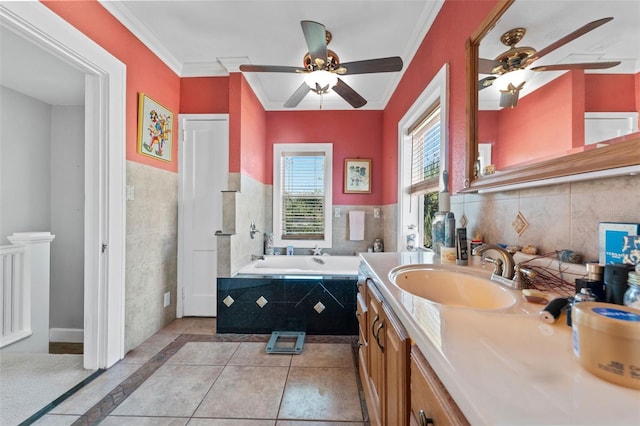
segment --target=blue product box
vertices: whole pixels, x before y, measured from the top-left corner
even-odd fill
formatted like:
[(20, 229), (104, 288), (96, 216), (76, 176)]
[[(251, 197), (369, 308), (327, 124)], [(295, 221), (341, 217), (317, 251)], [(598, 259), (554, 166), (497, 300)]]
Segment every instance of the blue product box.
[(640, 264), (640, 236), (636, 235), (623, 236), (623, 253), (622, 262), (625, 264), (636, 265)]
[(624, 223), (602, 222), (599, 225), (599, 263), (603, 265), (607, 264), (616, 263), (620, 264), (623, 263), (623, 249), (625, 245), (624, 236), (636, 236), (640, 234), (640, 224), (634, 223)]

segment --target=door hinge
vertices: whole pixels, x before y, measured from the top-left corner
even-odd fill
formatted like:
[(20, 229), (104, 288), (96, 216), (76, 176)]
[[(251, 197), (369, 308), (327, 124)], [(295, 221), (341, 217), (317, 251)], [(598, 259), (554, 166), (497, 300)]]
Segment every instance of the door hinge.
[(108, 247), (108, 245), (104, 243), (102, 243), (101, 246), (101, 253), (105, 253)]

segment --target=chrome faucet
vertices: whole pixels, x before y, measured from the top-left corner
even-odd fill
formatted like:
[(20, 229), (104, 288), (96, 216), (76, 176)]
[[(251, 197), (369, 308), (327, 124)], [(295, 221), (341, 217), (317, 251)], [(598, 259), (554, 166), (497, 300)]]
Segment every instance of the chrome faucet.
[[(472, 250), (474, 255), (483, 255), (483, 261), (488, 261), (495, 265), (491, 278), (492, 280), (505, 285), (511, 288), (520, 290), (527, 287), (523, 277), (533, 278), (537, 275), (535, 271), (521, 266), (520, 264), (516, 264), (512, 255), (505, 249), (496, 245), (484, 244)], [(492, 259), (484, 256), (483, 253), (492, 249), (501, 255), (502, 259)]]
[[(515, 262), (511, 254), (505, 249), (496, 245), (484, 244), (472, 250), (474, 255), (481, 255), (487, 251), (493, 250), (499, 253), (502, 257), (502, 262), (497, 263), (496, 261), (492, 261), (492, 263), (496, 264), (496, 268), (494, 270), (495, 275), (501, 275), (503, 278), (510, 279), (514, 278), (514, 270)], [(483, 254), (483, 260), (485, 258)]]

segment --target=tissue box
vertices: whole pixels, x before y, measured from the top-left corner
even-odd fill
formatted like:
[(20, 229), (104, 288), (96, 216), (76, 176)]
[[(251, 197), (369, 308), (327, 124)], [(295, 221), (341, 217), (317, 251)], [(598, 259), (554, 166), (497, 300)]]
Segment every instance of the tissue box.
[(614, 263), (623, 263), (625, 242), (623, 238), (630, 236), (638, 236), (640, 233), (640, 224), (634, 223), (623, 223), (601, 222), (599, 225), (599, 263), (603, 265)]

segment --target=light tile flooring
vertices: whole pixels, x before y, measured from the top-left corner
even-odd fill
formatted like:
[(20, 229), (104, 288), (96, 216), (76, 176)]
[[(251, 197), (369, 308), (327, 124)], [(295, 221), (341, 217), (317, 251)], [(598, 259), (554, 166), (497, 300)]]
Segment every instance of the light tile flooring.
[(93, 424), (99, 422), (103, 425), (165, 425), (328, 426), (367, 425), (368, 421), (358, 381), (352, 338), (327, 338), (323, 336), (308, 336), (301, 355), (266, 354), (264, 348), (269, 336), (215, 335), (215, 319), (184, 318), (175, 321), (129, 353), (125, 358), (40, 419), (34, 424), (41, 425)]

